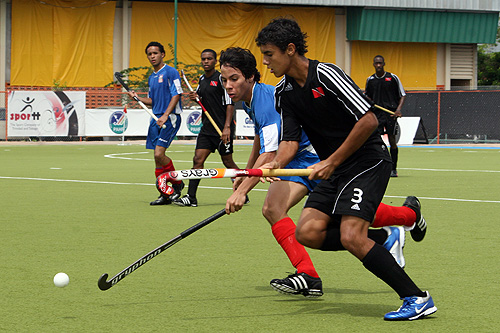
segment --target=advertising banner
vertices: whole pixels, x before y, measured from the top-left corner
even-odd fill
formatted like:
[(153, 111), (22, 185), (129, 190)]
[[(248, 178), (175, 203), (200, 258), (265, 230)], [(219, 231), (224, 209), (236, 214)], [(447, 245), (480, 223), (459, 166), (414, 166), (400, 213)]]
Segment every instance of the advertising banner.
[[(396, 120), (399, 126), (399, 130), (396, 134), (396, 140), (397, 144), (402, 145), (412, 145), (420, 122), (420, 117), (401, 117)], [(383, 134), (382, 138), (384, 142), (387, 146), (390, 146), (387, 134)]]
[(149, 114), (142, 109), (88, 109), (87, 108), (85, 120), (85, 136), (147, 136), (147, 134), (150, 118)]
[(86, 96), (85, 92), (81, 91), (61, 92), (63, 91), (10, 91), (8, 101), (7, 135), (10, 137), (22, 136), (85, 136), (85, 100)]
[[(88, 109), (86, 114), (85, 123), (85, 136), (147, 136), (148, 129), (151, 118), (149, 114), (142, 109), (129, 109), (125, 111), (122, 109)], [(184, 109), (181, 115), (181, 125), (176, 136), (197, 136), (200, 131), (202, 124), (201, 118), (202, 113), (202, 109)]]
[(236, 116), (236, 136), (241, 137), (239, 136), (250, 137), (254, 137), (255, 135), (254, 123), (253, 122), (245, 111), (241, 109), (237, 109), (239, 110), (235, 110)]

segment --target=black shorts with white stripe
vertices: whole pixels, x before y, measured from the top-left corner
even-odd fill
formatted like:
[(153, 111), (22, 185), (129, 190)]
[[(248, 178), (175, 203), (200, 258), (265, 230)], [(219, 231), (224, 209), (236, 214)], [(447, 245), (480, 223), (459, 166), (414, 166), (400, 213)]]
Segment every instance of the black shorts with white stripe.
[(225, 145), (219, 137), (213, 136), (200, 133), (197, 138), (196, 146), (195, 149), (208, 149), (213, 153), (217, 150), (221, 156), (229, 155), (233, 153), (233, 141), (232, 137), (230, 141)]
[(314, 190), (309, 196), (304, 208), (314, 208), (330, 216), (349, 215), (356, 216), (370, 222), (373, 220), (377, 209), (384, 195), (389, 180), (392, 167), (392, 163), (385, 160), (367, 160), (358, 162), (344, 172), (332, 175), (328, 180), (324, 180), (318, 184)]

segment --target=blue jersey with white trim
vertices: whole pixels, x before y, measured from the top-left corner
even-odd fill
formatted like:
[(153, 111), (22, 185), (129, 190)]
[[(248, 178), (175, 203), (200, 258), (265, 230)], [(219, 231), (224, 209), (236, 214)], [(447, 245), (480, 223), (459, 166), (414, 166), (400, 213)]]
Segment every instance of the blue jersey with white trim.
[[(276, 110), (274, 104), (274, 96), (275, 90), (274, 86), (261, 83), (255, 83), (253, 89), (252, 98), (249, 106), (245, 103), (243, 103), (243, 107), (246, 113), (247, 113), (254, 123), (255, 129), (255, 134), (260, 136), (260, 145), (261, 147), (259, 153), (270, 152), (276, 151), (281, 140), (281, 119), (280, 115)], [(305, 149), (312, 150), (312, 148), (305, 132), (303, 132), (299, 145), (299, 152)]]
[[(158, 72), (154, 72), (149, 76), (148, 81), (149, 88), (148, 97), (152, 99), (152, 112), (159, 117), (164, 114), (172, 98), (173, 97), (182, 93), (183, 92), (181, 87), (180, 76), (177, 70), (165, 64)], [(181, 102), (179, 101), (172, 113), (177, 114), (183, 113), (182, 112)]]

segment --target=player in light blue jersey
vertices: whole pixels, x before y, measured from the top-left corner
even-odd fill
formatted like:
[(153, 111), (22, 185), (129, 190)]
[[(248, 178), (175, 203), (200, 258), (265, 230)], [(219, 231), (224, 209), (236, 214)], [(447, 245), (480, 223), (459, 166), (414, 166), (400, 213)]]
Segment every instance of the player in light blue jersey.
[[(221, 71), (221, 78), (226, 91), (233, 101), (244, 101), (243, 107), (254, 123), (255, 127), (255, 135), (252, 151), (249, 157), (246, 168), (257, 168), (273, 159), (278, 148), (281, 123), (280, 116), (274, 108), (274, 87), (260, 82), (260, 74), (256, 68), (256, 61), (250, 51), (239, 48), (230, 48), (222, 52), (220, 57)], [(264, 216), (271, 225), (272, 233), (289, 258), (297, 272), (286, 279), (296, 284), (296, 288), (291, 288), (282, 284), (280, 279), (272, 279), (271, 285), (276, 291), (292, 294), (301, 294), (307, 297), (318, 297), (323, 295), (322, 283), (306, 250), (295, 238), (295, 224), (287, 214), (290, 208), (297, 204), (305, 195), (315, 187), (317, 181), (311, 181), (304, 177), (281, 177), (283, 181), (274, 182), (270, 185), (262, 211)], [(234, 184), (234, 191), (226, 204), (226, 213), (232, 213), (241, 209), (245, 202), (246, 194), (260, 181), (256, 176), (247, 178), (237, 178)], [(304, 168), (319, 161), (318, 157), (308, 148), (310, 145), (306, 136), (301, 143), (301, 149), (296, 158), (288, 167), (299, 168)]]
[[(249, 50), (238, 48), (230, 48), (221, 53), (220, 61), (221, 67), (221, 78), (229, 96), (236, 102), (243, 101), (243, 107), (254, 123), (255, 127), (255, 134), (253, 146), (246, 168), (258, 168), (273, 159), (277, 151), (281, 135), (281, 118), (275, 107), (275, 87), (260, 83), (260, 74), (256, 68), (256, 60)], [(295, 176), (291, 177), (280, 177), (282, 181), (271, 183), (262, 209), (263, 214), (271, 225), (272, 233), (285, 252), (297, 272), (283, 279), (272, 279), (271, 286), (277, 291), (288, 294), (301, 294), (307, 297), (317, 297), (322, 295), (322, 283), (306, 250), (295, 238), (295, 224), (287, 214), (289, 209), (301, 201), (308, 193), (312, 192), (319, 181), (303, 177)], [(383, 229), (370, 229), (368, 233), (370, 238), (385, 247), (391, 252), (401, 266), (404, 266), (404, 257), (402, 251), (404, 244), (404, 231), (402, 227), (387, 227)], [(415, 224), (416, 213), (408, 207), (395, 207), (382, 204), (385, 209), (378, 211), (373, 226), (403, 225), (406, 223)], [(260, 181), (257, 177), (250, 178), (238, 178), (234, 185), (234, 192), (226, 203), (226, 212), (229, 214), (240, 210), (243, 206), (246, 194)], [(306, 135), (303, 131), (296, 157), (284, 168), (297, 169), (304, 169), (321, 161), (312, 148)], [(345, 250), (343, 247), (335, 250)]]
[[(154, 70), (148, 80), (149, 89), (148, 93), (148, 97), (139, 97), (134, 90), (128, 93), (132, 97), (136, 97), (145, 104), (152, 106), (153, 113), (158, 117), (157, 121), (151, 118), (146, 141), (146, 149), (154, 149), (155, 171), (156, 178), (162, 173), (176, 170), (172, 160), (166, 155), (166, 151), (175, 137), (181, 125), (181, 118), (180, 114), (182, 111), (180, 100), (182, 90), (178, 71), (164, 63), (165, 51), (163, 45), (157, 42), (150, 42), (145, 49), (146, 54)], [(180, 196), (185, 183), (178, 181), (173, 184), (174, 193), (168, 198), (161, 195), (149, 204), (153, 205), (164, 205), (169, 204)], [(163, 124), (167, 127), (162, 128)]]

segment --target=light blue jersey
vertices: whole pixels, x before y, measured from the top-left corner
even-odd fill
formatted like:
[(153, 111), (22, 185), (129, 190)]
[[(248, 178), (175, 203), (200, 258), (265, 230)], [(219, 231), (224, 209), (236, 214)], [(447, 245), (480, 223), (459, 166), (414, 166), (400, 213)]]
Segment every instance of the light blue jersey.
[[(260, 153), (277, 151), (279, 143), (281, 140), (281, 119), (280, 114), (276, 111), (274, 102), (275, 90), (274, 86), (261, 83), (255, 83), (253, 89), (252, 98), (249, 106), (245, 103), (242, 104), (245, 111), (253, 121), (255, 126), (255, 134), (260, 136)], [(308, 139), (304, 131), (302, 131), (302, 138), (299, 144), (298, 154), (295, 157), (285, 168), (292, 169), (300, 169), (305, 168), (320, 161)], [(320, 181), (316, 180), (311, 181), (307, 177), (291, 176), (289, 177), (279, 177), (283, 180), (293, 181), (304, 184), (311, 192)]]

